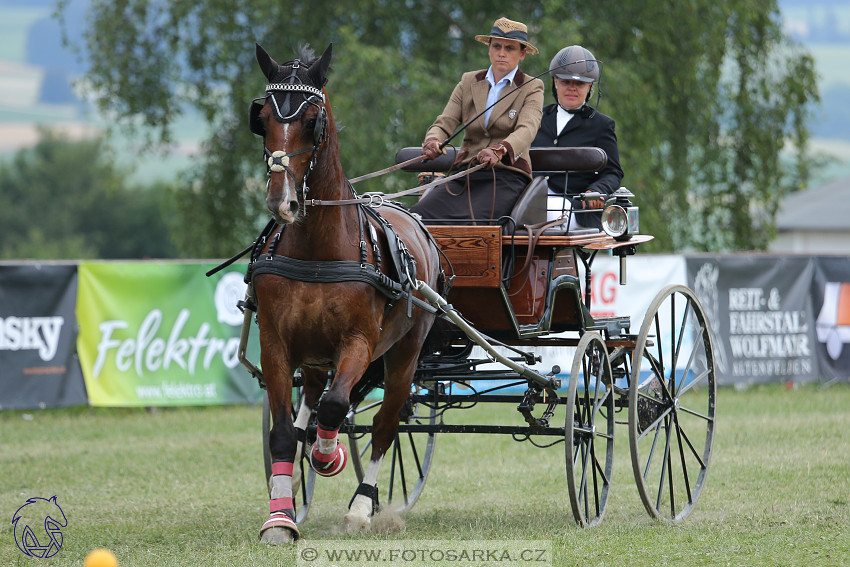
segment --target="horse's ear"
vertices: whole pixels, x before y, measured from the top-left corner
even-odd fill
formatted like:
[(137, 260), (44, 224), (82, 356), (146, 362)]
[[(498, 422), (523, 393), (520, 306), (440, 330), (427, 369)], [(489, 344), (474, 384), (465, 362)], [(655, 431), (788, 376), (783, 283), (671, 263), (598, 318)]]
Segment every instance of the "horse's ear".
[(316, 64), (312, 65), (310, 68), (310, 75), (314, 83), (323, 87), (327, 82), (327, 75), (332, 57), (332, 43), (330, 43)]
[(257, 43), (256, 46), (256, 58), (263, 73), (270, 82), (273, 76), (277, 71), (279, 66), (275, 60), (271, 58), (265, 50)]

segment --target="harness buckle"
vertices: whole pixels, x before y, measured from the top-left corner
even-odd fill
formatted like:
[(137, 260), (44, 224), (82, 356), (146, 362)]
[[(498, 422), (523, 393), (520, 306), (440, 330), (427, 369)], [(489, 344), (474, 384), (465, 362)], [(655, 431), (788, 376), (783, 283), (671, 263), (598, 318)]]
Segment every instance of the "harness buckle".
[(385, 200), (384, 197), (384, 193), (380, 192), (368, 192), (363, 194), (363, 198), (368, 198), (369, 200), (368, 206), (374, 208), (378, 208), (384, 205)]

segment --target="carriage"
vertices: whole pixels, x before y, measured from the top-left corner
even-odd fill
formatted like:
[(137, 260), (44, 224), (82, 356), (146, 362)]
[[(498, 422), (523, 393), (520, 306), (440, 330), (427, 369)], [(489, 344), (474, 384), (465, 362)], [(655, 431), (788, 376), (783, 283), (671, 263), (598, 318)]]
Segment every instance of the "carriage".
[[(638, 327), (626, 316), (592, 316), (591, 274), (594, 260), (601, 251), (620, 258), (620, 284), (627, 283), (626, 259), (653, 237), (639, 233), (633, 195), (623, 188), (606, 201), (602, 231), (590, 229), (571, 230), (569, 222), (546, 222), (547, 173), (601, 169), (607, 157), (599, 148), (533, 148), (529, 157), (535, 176), (508, 217), (492, 222), (427, 225), (427, 230), (440, 252), (440, 264), (448, 279), (442, 288), (406, 274), (413, 287), (405, 297), (394, 296), (384, 309), (410, 313), (429, 306), (436, 319), (426, 345), (416, 359), (412, 382), (399, 410), (390, 412), (396, 428), (381, 481), (386, 492), (384, 505), (400, 513), (411, 509), (424, 491), (438, 437), (448, 434), (508, 435), (544, 448), (563, 445), (570, 509), (579, 526), (594, 526), (603, 520), (612, 483), (615, 425), (627, 424), (632, 470), (641, 501), (651, 517), (676, 523), (691, 514), (705, 483), (713, 446), (716, 404), (716, 383), (711, 331), (697, 296), (685, 286), (671, 285), (659, 291)], [(295, 373), (284, 407), (270, 395), (264, 396), (262, 435), (272, 514), (267, 524), (297, 532), (297, 526), (275, 509), (274, 479), (282, 474), (274, 458), (274, 422), (285, 418), (280, 406), (291, 412), (297, 431), (301, 420), (300, 447), (314, 446), (313, 453), (299, 448), (300, 479), (287, 467), (293, 486), (286, 499), (295, 511), (294, 523), (304, 522), (310, 507), (316, 475), (314, 442), (327, 434), (314, 408), (332, 386), (335, 368), (320, 372), (306, 367)], [(374, 363), (352, 384), (338, 435), (347, 437), (349, 454), (333, 453), (341, 462), (350, 459), (360, 482), (369, 477), (377, 506), (375, 474), (367, 463), (376, 427), (385, 427), (374, 415), (389, 398), (388, 374), (373, 371)], [(246, 357), (247, 342), (254, 320), (266, 310), (250, 276), (239, 359), (264, 386), (264, 372)], [(407, 171), (424, 173), (427, 180), (452, 167), (452, 152), (433, 161), (420, 160), (420, 148), (404, 148), (395, 159)], [(452, 423), (454, 413), (480, 404), (501, 404), (492, 415), (515, 416), (507, 425)], [(329, 105), (306, 89), (307, 110), (298, 120), (336, 141), (328, 122)], [(351, 193), (351, 199), (307, 201), (309, 206), (354, 204), (380, 216), (390, 195)], [(306, 151), (272, 151), (266, 146), (270, 180), (276, 171), (288, 184), (290, 157)], [(275, 255), (280, 233), (265, 232), (253, 245), (252, 265)], [(252, 129), (270, 143), (264, 127), (274, 126), (267, 96), (264, 104), (252, 109)], [(270, 81), (285, 67), (263, 61), (258, 45), (258, 58)], [(313, 134), (313, 162), (327, 140)], [(360, 249), (369, 246), (360, 220)], [(315, 162), (301, 175), (305, 186)], [(297, 207), (279, 199), (281, 211)], [(295, 77), (299, 62), (284, 69)], [(263, 358), (263, 370), (279, 363)], [(309, 393), (319, 383), (325, 393)], [(267, 268), (265, 272), (280, 276), (284, 273)], [(318, 273), (322, 264), (309, 264)], [(254, 128), (262, 117), (266, 126)], [(379, 246), (372, 241), (377, 261)]]
[[(387, 479), (389, 506), (401, 512), (411, 509), (425, 488), (438, 434), (456, 433), (510, 435), (519, 440), (556, 438), (545, 447), (564, 443), (570, 503), (575, 522), (585, 527), (602, 522), (612, 481), (615, 422), (626, 424), (637, 491), (650, 517), (679, 522), (692, 511), (704, 486), (713, 444), (716, 388), (711, 332), (699, 300), (689, 288), (677, 284), (662, 289), (653, 300), (637, 333), (631, 333), (632, 322), (628, 316), (592, 317), (591, 279), (593, 260), (601, 250), (620, 257), (620, 285), (626, 284), (626, 258), (653, 237), (636, 233), (636, 210), (624, 188), (612, 200), (604, 228), (629, 230), (616, 236), (592, 229), (568, 230), (568, 224), (546, 228), (546, 173), (601, 169), (606, 158), (600, 148), (531, 148), (535, 176), (515, 206), (508, 222), (428, 226), (444, 255), (444, 268), (455, 277), (447, 301), (452, 307), (440, 332), (444, 343), (438, 351), (420, 358), (412, 391), (402, 412)], [(369, 395), (383, 386), (378, 382), (359, 384), (341, 432), (347, 435), (355, 471), (360, 481), (372, 426), (363, 418), (382, 402)], [(447, 424), (449, 411), (478, 404), (513, 405), (525, 423), (514, 425)], [(435, 161), (414, 163), (402, 169), (426, 173), (426, 179), (452, 166), (453, 151)], [(309, 510), (316, 475), (312, 470), (303, 476), (298, 521), (304, 521)], [(267, 396), (263, 408), (263, 435), (266, 478), (271, 478), (271, 458), (268, 448), (270, 419)], [(419, 148), (405, 148), (396, 155), (399, 164), (419, 155)], [(542, 360), (533, 347), (544, 347), (554, 360)], [(313, 422), (308, 430), (308, 443), (315, 439), (316, 427)], [(561, 373), (560, 364), (570, 363), (569, 373)], [(608, 221), (617, 212), (622, 218)]]

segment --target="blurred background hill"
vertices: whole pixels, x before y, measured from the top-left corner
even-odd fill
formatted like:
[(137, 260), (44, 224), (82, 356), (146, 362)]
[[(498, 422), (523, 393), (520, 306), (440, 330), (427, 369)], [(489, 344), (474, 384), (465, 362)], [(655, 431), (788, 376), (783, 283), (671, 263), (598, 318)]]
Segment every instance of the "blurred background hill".
[[(103, 125), (103, 121), (73, 88), (72, 83), (85, 69), (85, 62), (63, 45), (61, 28), (54, 15), (56, 0), (0, 0), (0, 156), (33, 144), (38, 139), (37, 124), (47, 122), (59, 122), (64, 132), (73, 137), (89, 135)], [(811, 126), (813, 150), (836, 158), (816, 175), (815, 182), (819, 183), (850, 174), (850, 42), (850, 0), (779, 0), (786, 32), (808, 48), (816, 59), (822, 101)], [(158, 158), (143, 168), (145, 177), (171, 177), (197, 150), (197, 141), (201, 138), (198, 124), (188, 120), (177, 129), (178, 144), (167, 159)], [(67, 12), (67, 31), (74, 43), (80, 44), (88, 0), (69, 0)]]
[[(56, 17), (56, 0), (0, 0), (0, 159), (20, 149), (34, 145), (39, 139), (39, 126), (50, 123), (70, 139), (80, 139), (92, 136), (102, 131), (107, 118), (99, 115), (87, 101), (82, 88), (75, 84), (86, 68), (85, 60), (63, 44), (63, 32)], [(117, 142), (125, 145), (125, 166), (132, 166), (133, 176), (138, 181), (149, 182), (161, 179), (170, 180), (184, 167), (198, 150), (198, 143), (203, 133), (203, 125), (188, 118), (175, 129), (176, 144), (167, 153), (135, 161), (138, 154), (132, 150), (132, 140), (128, 138)], [(69, 0), (65, 14), (67, 21), (66, 31), (73, 44), (81, 45), (88, 0)]]

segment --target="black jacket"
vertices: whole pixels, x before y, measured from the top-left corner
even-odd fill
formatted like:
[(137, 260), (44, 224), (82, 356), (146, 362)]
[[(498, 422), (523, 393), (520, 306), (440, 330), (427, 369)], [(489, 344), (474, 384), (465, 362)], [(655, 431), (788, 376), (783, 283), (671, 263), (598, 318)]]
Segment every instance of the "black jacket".
[[(557, 121), (557, 104), (551, 104), (544, 107), (540, 126), (531, 147), (599, 147), (605, 151), (608, 159), (605, 167), (600, 172), (571, 172), (567, 174), (550, 174), (549, 186), (552, 191), (563, 194), (566, 180), (568, 196), (574, 196), (589, 190), (609, 195), (620, 187), (623, 175), (619, 160), (619, 155), (614, 120), (589, 106), (585, 107), (571, 118), (560, 135), (556, 135)], [(571, 199), (574, 207), (581, 208), (581, 200)], [(594, 218), (602, 215), (593, 214)]]

